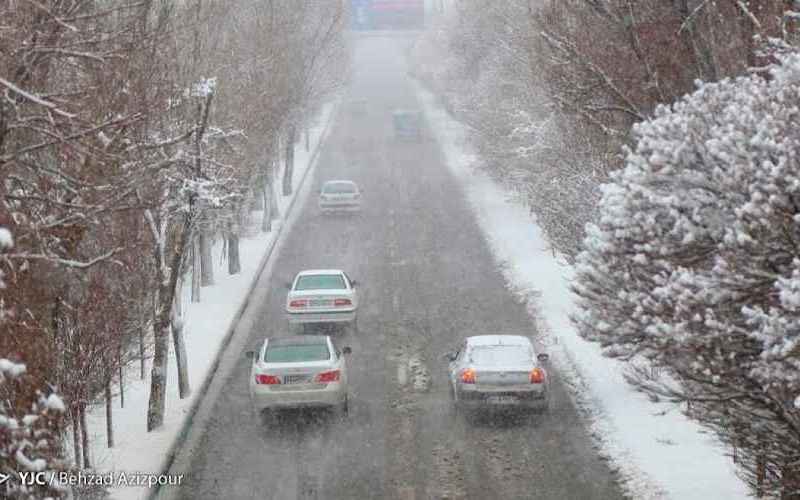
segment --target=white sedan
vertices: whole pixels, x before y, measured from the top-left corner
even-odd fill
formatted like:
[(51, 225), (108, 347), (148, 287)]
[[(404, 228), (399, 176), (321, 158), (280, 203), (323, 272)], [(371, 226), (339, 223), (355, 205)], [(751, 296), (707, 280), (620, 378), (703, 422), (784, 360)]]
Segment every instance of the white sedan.
[(331, 269), (319, 269), (299, 272), (290, 286), (286, 304), (286, 312), (290, 330), (299, 325), (314, 324), (339, 324), (348, 325), (354, 332), (357, 328), (358, 295), (356, 288), (356, 282), (348, 277), (344, 271)]
[(548, 360), (548, 355), (543, 353), (537, 354), (530, 340), (524, 336), (506, 335), (484, 335), (469, 337), (459, 346), (458, 350), (446, 355), (449, 362), (449, 372), (453, 401), (457, 409), (504, 408), (534, 409), (544, 411), (548, 409), (550, 396), (549, 377), (543, 365)]
[(350, 347), (345, 347), (339, 352), (328, 336), (312, 335), (265, 339), (258, 351), (248, 351), (248, 356), (253, 358), (249, 387), (251, 398), (255, 409), (260, 412), (269, 409), (308, 407), (332, 407), (346, 414), (348, 405), (347, 388), (347, 370), (345, 355), (350, 354)]
[(361, 191), (354, 181), (346, 180), (332, 180), (324, 183), (320, 191), (318, 203), (320, 210), (324, 213), (336, 211), (341, 211), (356, 212), (361, 210)]

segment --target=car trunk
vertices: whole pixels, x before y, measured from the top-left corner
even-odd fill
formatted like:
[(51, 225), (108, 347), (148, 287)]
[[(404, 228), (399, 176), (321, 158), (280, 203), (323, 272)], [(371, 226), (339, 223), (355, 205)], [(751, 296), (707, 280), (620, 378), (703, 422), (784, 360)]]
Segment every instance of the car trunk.
[(295, 300), (300, 299), (307, 300), (307, 305), (301, 310), (310, 310), (329, 309), (335, 307), (334, 300), (338, 298), (351, 299), (347, 294), (343, 294), (337, 290), (332, 290), (329, 292), (318, 290), (310, 290), (308, 291), (294, 291), (291, 295), (291, 300)]
[(476, 378), (476, 385), (482, 388), (493, 387), (499, 388), (513, 386), (530, 385), (530, 373), (533, 367), (522, 366), (506, 367), (502, 368), (496, 367), (475, 366)]
[(320, 373), (335, 369), (335, 364), (326, 360), (327, 361), (298, 363), (262, 363), (258, 368), (257, 373), (271, 375), (279, 377), (281, 383), (269, 386), (273, 390), (298, 390), (311, 385), (316, 385), (315, 377)]

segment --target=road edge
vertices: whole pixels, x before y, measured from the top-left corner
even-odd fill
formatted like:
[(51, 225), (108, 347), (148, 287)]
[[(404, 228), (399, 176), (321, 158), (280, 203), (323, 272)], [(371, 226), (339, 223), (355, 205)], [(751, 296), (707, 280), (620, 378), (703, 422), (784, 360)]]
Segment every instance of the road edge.
[[(207, 373), (198, 389), (198, 395), (189, 407), (186, 415), (158, 470), (158, 474), (167, 475), (175, 465), (180, 454), (188, 440), (190, 432), (194, 430), (195, 418), (206, 399), (207, 393), (212, 383), (218, 374), (223, 355), (228, 351), (239, 325), (251, 303), (256, 288), (271, 259), (283, 233), (285, 227), (291, 227), (290, 218), (293, 214), (295, 205), (310, 174), (315, 169), (320, 150), (328, 137), (331, 125), (338, 113), (341, 102), (341, 97), (336, 97), (332, 103), (332, 108), (323, 129), (318, 142), (308, 161), (307, 167), (295, 188), (295, 195), (290, 201), (284, 212), (281, 224), (277, 227), (275, 234), (264, 253), (254, 274), (246, 294), (229, 325)], [(157, 484), (144, 498), (151, 500), (172, 498), (176, 489), (163, 489)]]

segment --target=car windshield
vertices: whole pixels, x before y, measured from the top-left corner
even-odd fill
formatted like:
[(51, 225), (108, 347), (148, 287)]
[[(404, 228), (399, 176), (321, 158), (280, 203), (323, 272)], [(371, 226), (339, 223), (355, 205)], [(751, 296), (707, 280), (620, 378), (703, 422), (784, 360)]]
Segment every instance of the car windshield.
[(327, 344), (305, 344), (303, 345), (268, 345), (267, 348), (264, 361), (268, 363), (286, 363), (316, 361), (321, 361), (330, 359), (330, 353)]
[(299, 291), (306, 290), (346, 289), (344, 280), (342, 276), (337, 274), (332, 274), (330, 275), (310, 275), (302, 276), (298, 279), (294, 289)]
[(512, 346), (508, 345), (495, 345), (489, 346), (474, 347), (470, 355), (470, 359), (473, 364), (480, 366), (493, 366), (516, 365), (528, 363), (533, 359), (529, 347), (516, 345)]
[(398, 128), (408, 129), (417, 127), (418, 117), (416, 113), (406, 112), (399, 112), (394, 114), (394, 118), (395, 126)]
[(323, 190), (324, 193), (338, 194), (343, 193), (354, 193), (356, 190), (355, 185), (351, 183), (339, 182), (334, 183), (328, 183), (324, 185)]

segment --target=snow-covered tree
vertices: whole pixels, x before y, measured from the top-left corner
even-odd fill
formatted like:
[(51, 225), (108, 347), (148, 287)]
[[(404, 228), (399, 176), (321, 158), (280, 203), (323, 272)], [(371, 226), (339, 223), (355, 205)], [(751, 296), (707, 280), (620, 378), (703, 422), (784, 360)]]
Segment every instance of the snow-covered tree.
[(595, 218), (600, 184), (607, 179), (607, 173), (621, 167), (620, 146), (629, 142), (632, 124), (649, 117), (657, 105), (669, 103), (693, 89), (694, 80), (712, 81), (745, 72), (749, 65), (761, 65), (752, 36), (791, 38), (792, 23), (780, 23), (791, 0), (710, 1), (704, 0), (572, 0), (550, 1), (508, 0), (501, 2), (461, 0), (453, 2), (445, 23), (435, 24), (415, 47), (416, 73), (433, 86), (456, 116), (470, 126), (470, 140), (478, 155), (478, 164), (518, 192), (530, 206), (551, 245), (571, 260), (579, 252), (584, 225)]
[[(4, 487), (7, 499), (36, 500), (49, 497), (61, 497), (66, 492), (49, 485), (23, 484), (18, 472), (41, 472), (52, 475), (67, 468), (68, 463), (63, 457), (61, 445), (61, 433), (65, 406), (60, 397), (53, 390), (46, 393), (35, 387), (32, 380), (26, 376), (26, 368), (24, 364), (0, 357), (0, 473), (10, 476)], [(0, 254), (9, 252), (15, 245), (9, 229), (0, 226)], [(0, 328), (6, 323), (5, 303), (0, 300)], [(0, 273), (0, 288), (5, 288), (2, 278)]]
[[(628, 151), (624, 169), (614, 174), (612, 182), (604, 186), (598, 222), (588, 227), (574, 287), (582, 311), (574, 318), (583, 337), (600, 343), (608, 355), (633, 361), (630, 381), (652, 396), (687, 403), (689, 415), (714, 430), (725, 441), (738, 449), (740, 471), (755, 491), (790, 498), (800, 498), (800, 54), (781, 55), (766, 77), (757, 74), (705, 85), (670, 107), (660, 106), (652, 119), (635, 127), (636, 147)], [(664, 377), (653, 377), (648, 365), (664, 369)]]
[(48, 484), (24, 484), (21, 480), (19, 472), (32, 472), (53, 475), (68, 468), (68, 463), (62, 455), (61, 440), (62, 421), (65, 410), (64, 404), (59, 396), (54, 393), (46, 394), (38, 390), (30, 395), (30, 382), (25, 380), (25, 365), (0, 358), (0, 472), (9, 476), (9, 480), (2, 486), (6, 488), (4, 499), (36, 500), (66, 496), (67, 491), (59, 488), (58, 483)]

